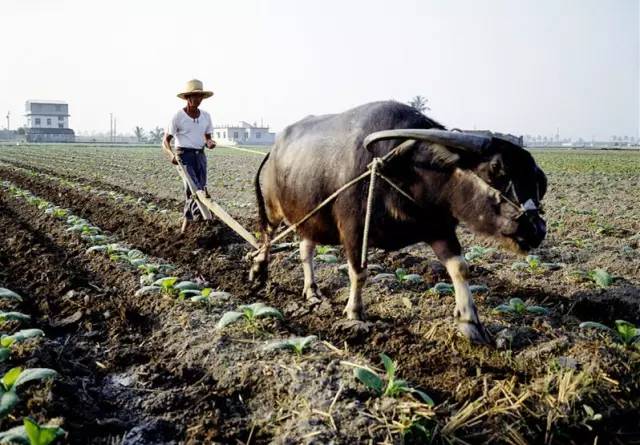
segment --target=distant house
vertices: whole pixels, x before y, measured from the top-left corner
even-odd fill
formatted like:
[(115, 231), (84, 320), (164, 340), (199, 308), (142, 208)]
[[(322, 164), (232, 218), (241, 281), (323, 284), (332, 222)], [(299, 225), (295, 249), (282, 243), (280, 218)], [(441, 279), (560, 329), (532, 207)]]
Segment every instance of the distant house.
[(260, 126), (243, 121), (236, 125), (214, 125), (214, 134), (211, 136), (221, 145), (272, 145), (275, 140), (275, 133), (269, 132), (269, 127)]
[(27, 142), (75, 142), (75, 134), (73, 130), (69, 128), (69, 116), (68, 103), (60, 101), (27, 100), (25, 106), (25, 115), (26, 119), (25, 134)]

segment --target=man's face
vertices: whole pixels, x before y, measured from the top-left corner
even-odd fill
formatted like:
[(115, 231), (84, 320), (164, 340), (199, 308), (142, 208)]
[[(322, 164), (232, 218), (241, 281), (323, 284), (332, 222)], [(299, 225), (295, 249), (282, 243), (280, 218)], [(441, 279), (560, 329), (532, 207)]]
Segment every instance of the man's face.
[(189, 107), (194, 108), (198, 108), (201, 103), (203, 99), (203, 95), (199, 94), (193, 94), (186, 96), (186, 97)]

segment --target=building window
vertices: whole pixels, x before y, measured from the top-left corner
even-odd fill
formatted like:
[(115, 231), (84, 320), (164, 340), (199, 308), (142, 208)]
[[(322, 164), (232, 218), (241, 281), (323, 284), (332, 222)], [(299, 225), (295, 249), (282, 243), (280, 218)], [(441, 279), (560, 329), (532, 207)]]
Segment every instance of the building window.
[(238, 139), (239, 135), (238, 137), (238, 133), (236, 130), (234, 133), (234, 139)]
[(60, 129), (64, 128), (64, 125), (60, 123), (59, 125), (58, 123), (58, 128), (60, 128)]
[(51, 126), (51, 118), (47, 118), (47, 126)]
[(261, 138), (261, 134), (260, 132), (256, 132), (256, 138), (259, 139)]
[(59, 116), (58, 119), (59, 122), (63, 122), (64, 121), (64, 117), (63, 116)]
[(41, 119), (39, 118), (35, 118), (35, 124), (36, 126), (40, 126), (41, 124)]

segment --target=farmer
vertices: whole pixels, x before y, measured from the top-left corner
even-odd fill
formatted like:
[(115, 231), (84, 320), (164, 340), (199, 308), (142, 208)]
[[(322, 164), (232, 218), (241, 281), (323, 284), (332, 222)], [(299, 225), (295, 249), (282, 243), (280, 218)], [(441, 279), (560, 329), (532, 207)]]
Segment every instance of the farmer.
[[(204, 146), (212, 150), (217, 144), (211, 137), (213, 129), (210, 115), (206, 111), (198, 109), (202, 100), (212, 96), (213, 92), (204, 90), (202, 82), (196, 79), (192, 79), (186, 83), (185, 90), (176, 96), (187, 101), (186, 106), (178, 111), (173, 117), (164, 135), (162, 146), (170, 161), (177, 165), (179, 159), (193, 181), (198, 190), (203, 190), (208, 194), (206, 189), (207, 177), (207, 160), (204, 151)], [(197, 220), (202, 217), (196, 202), (191, 196), (191, 192), (185, 181), (185, 189), (186, 199), (184, 207), (181, 233), (184, 233), (187, 227), (193, 220)], [(171, 142), (175, 136), (176, 151), (172, 151)]]

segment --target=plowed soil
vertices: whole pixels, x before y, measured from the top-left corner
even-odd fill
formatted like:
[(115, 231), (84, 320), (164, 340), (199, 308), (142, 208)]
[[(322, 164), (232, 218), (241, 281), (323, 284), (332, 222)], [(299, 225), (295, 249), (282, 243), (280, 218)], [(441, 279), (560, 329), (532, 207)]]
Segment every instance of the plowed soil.
[[(640, 323), (640, 301), (637, 277), (639, 260), (611, 258), (608, 265), (620, 277), (613, 288), (599, 290), (589, 283), (570, 281), (566, 263), (591, 264), (582, 251), (559, 248), (562, 237), (554, 234), (536, 253), (546, 260), (565, 264), (558, 271), (518, 272), (503, 266), (518, 259), (501, 251), (471, 265), (472, 284), (484, 284), (491, 290), (475, 296), (482, 319), (495, 337), (508, 339), (508, 347), (497, 349), (473, 346), (457, 336), (453, 322), (453, 296), (427, 292), (434, 283), (450, 280), (429, 249), (418, 245), (398, 252), (373, 251), (368, 260), (390, 273), (401, 267), (422, 276), (424, 283), (406, 285), (395, 280), (368, 283), (365, 293), (368, 322), (353, 324), (341, 322), (348, 291), (348, 278), (332, 264), (318, 264), (318, 281), (326, 297), (312, 305), (302, 295), (302, 272), (295, 249), (274, 253), (267, 288), (255, 289), (246, 281), (248, 246), (220, 222), (200, 223), (184, 236), (178, 235), (178, 221), (42, 179), (2, 165), (0, 177), (85, 218), (142, 251), (177, 265), (179, 273), (204, 280), (216, 289), (230, 292), (235, 300), (206, 311), (163, 298), (135, 297), (139, 276), (102, 257), (85, 254), (86, 246), (54, 220), (0, 192), (0, 284), (32, 297), (25, 303), (48, 337), (35, 359), (38, 365), (57, 369), (63, 377), (54, 382), (49, 395), (54, 403), (35, 404), (42, 418), (64, 417), (70, 443), (162, 443), (319, 443), (402, 442), (402, 436), (375, 430), (361, 413), (370, 396), (337, 363), (358, 353), (375, 365), (382, 351), (400, 361), (400, 375), (431, 395), (437, 403), (435, 440), (518, 444), (518, 437), (530, 443), (592, 443), (595, 438), (620, 444), (639, 440), (640, 364), (637, 351), (621, 347), (603, 336), (585, 334), (577, 325), (586, 319), (610, 324), (619, 319)], [(271, 327), (283, 336), (314, 334), (340, 350), (318, 348), (313, 359), (292, 362), (244, 349), (242, 342), (215, 332), (213, 325), (221, 313), (238, 302), (251, 303), (260, 300), (282, 309), (286, 320)], [(300, 414), (303, 399), (312, 405), (331, 401), (342, 381), (350, 381), (342, 399), (337, 431)], [(490, 310), (514, 297), (549, 308), (549, 316), (503, 317)], [(632, 223), (606, 241), (638, 249), (637, 226)], [(562, 402), (560, 377), (573, 378), (581, 372), (589, 378), (577, 382)], [(586, 420), (585, 404), (607, 418), (601, 422)], [(452, 422), (469, 405), (475, 410), (456, 427)], [(466, 246), (479, 242), (463, 229), (462, 237)], [(157, 205), (179, 209), (179, 202), (162, 199)], [(251, 213), (240, 219), (246, 228), (255, 225)], [(272, 418), (275, 413), (292, 415), (296, 422)]]

